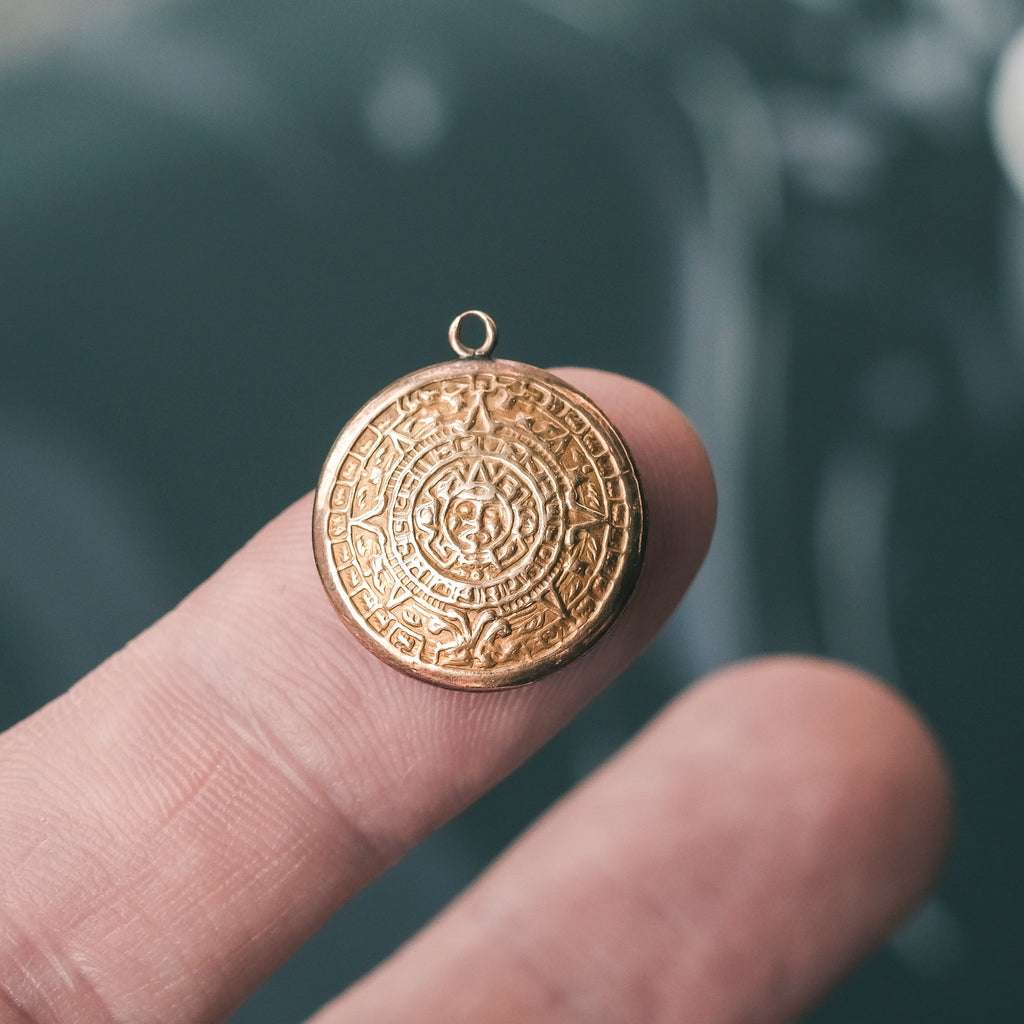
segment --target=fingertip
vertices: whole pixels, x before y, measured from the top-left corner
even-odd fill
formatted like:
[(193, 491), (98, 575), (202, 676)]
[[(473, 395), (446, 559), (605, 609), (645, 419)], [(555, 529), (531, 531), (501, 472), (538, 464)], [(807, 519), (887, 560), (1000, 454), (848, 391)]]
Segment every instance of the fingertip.
[[(714, 675), (681, 696), (627, 747), (544, 817), (450, 910), (318, 1020), (397, 1019), (414, 1007), (419, 1021), (524, 1020), (551, 1022), (574, 1019), (738, 1021), (778, 1022), (795, 1019), (893, 928), (931, 885), (949, 838), (949, 785), (940, 751), (919, 717), (903, 700), (864, 672), (813, 658), (775, 657), (737, 664)], [(503, 957), (480, 962), (479, 951), (498, 945)]]
[(730, 666), (703, 681), (690, 697), (710, 714), (716, 707), (750, 733), (750, 743), (765, 742), (766, 722), (772, 726), (771, 745), (789, 752), (786, 771), (795, 786), (804, 786), (795, 814), (819, 814), (822, 841), (845, 847), (850, 876), (870, 869), (872, 880), (858, 891), (878, 903), (877, 934), (887, 933), (922, 897), (934, 883), (946, 859), (953, 835), (954, 803), (952, 778), (945, 756), (933, 732), (906, 699), (869, 673), (845, 664), (810, 656), (776, 655)]

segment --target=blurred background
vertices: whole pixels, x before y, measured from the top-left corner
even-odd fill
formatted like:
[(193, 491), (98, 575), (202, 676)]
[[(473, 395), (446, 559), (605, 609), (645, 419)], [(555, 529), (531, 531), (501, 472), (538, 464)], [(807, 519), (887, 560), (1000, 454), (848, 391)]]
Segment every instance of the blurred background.
[(665, 389), (698, 423), (717, 467), (722, 517), (707, 569), (670, 628), (634, 671), (524, 768), (367, 891), (236, 1015), (235, 1024), (298, 1021), (388, 952), (468, 882), (523, 827), (699, 673), (751, 652), (788, 648), (852, 658), (898, 685), (934, 724), (952, 759), (961, 796), (958, 843), (939, 893), (807, 1020), (814, 1023), (1020, 1021), (1024, 832), (1021, 822), (1024, 508), (1024, 5), (1016, 0), (347, 0), (0, 0), (0, 725), (30, 713), (176, 602), (278, 510), (313, 486), (329, 444), (356, 407), (396, 376), (447, 358), (446, 325), (464, 308), (484, 308), (500, 322), (503, 356), (543, 365), (590, 364), (636, 376)]

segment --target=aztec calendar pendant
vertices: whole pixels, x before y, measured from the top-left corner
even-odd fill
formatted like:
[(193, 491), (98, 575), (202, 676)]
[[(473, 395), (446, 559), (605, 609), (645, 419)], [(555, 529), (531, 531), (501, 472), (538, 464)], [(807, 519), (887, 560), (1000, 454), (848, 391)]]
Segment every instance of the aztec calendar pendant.
[[(460, 359), (428, 367), (398, 380), (368, 402), (345, 427), (326, 458), (316, 494), (313, 523), (314, 554), (323, 585), (340, 616), (362, 644), (384, 661), (410, 676), (451, 689), (488, 691), (527, 684), (573, 660), (595, 643), (622, 611), (640, 574), (646, 536), (644, 500), (634, 463), (618, 431), (592, 401), (555, 376), (523, 363), (489, 358), (498, 337), (493, 319), (471, 310), (454, 320), (448, 337)], [(487, 338), (478, 349), (463, 345), (459, 332), (467, 316), (483, 321)]]

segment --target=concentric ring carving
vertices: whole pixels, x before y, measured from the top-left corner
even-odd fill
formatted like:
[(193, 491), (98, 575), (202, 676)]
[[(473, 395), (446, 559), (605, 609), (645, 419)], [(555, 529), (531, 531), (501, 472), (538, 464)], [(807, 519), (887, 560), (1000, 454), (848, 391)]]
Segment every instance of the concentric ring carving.
[(589, 647), (618, 615), (633, 588), (642, 563), (645, 527), (642, 495), (632, 460), (619, 434), (591, 401), (560, 379), (524, 364), (498, 360), (464, 360), (432, 367), (398, 381), (366, 405), (341, 434), (325, 464), (314, 513), (314, 545), (320, 574), (341, 616), (365, 645), (402, 671), (438, 684), (461, 689), (494, 689), (523, 684), (559, 667)]

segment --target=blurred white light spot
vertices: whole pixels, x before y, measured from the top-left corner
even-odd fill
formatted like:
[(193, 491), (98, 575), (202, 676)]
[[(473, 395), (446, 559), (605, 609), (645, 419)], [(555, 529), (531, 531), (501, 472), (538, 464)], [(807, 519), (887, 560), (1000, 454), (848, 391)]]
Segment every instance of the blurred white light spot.
[(965, 952), (964, 936), (960, 925), (947, 907), (937, 899), (933, 898), (924, 903), (910, 919), (896, 933), (889, 941), (889, 948), (913, 970), (922, 977), (932, 979), (947, 977), (962, 965)]
[(885, 164), (889, 148), (884, 126), (876, 114), (843, 108), (832, 100), (809, 91), (785, 90), (772, 97), (782, 156), (788, 168), (805, 188), (827, 200), (857, 201), (869, 194), (877, 183)]
[(1015, 35), (1003, 51), (993, 80), (989, 110), (990, 128), (998, 155), (1008, 177), (1020, 196), (1024, 198), (1024, 29)]
[(146, 9), (160, 6), (165, 0), (89, 0), (88, 4), (77, 0), (0, 0), (0, 69), (13, 64), (34, 60), (85, 33), (111, 25), (122, 19), (128, 19)]
[(379, 148), (392, 157), (407, 159), (423, 156), (437, 145), (445, 129), (448, 117), (445, 100), (435, 79), (420, 67), (401, 65), (386, 68), (367, 98), (364, 113), (370, 138)]
[(931, 369), (921, 358), (905, 354), (890, 354), (879, 359), (870, 366), (863, 382), (862, 396), (866, 413), (878, 426), (894, 433), (904, 433), (924, 426), (935, 408), (937, 397), (937, 386)]
[(947, 132), (969, 122), (980, 85), (981, 69), (970, 49), (958, 33), (949, 25), (920, 19), (910, 21), (906, 27), (868, 35), (853, 53), (853, 65), (868, 92), (880, 97), (912, 117), (923, 119)]
[(322, 204), (337, 193), (339, 177), (336, 161), (298, 107), (244, 55), (200, 34), (180, 32), (161, 22), (130, 21), (81, 34), (67, 53), (89, 77), (116, 91), (122, 99), (201, 128), (246, 158), (270, 180), (281, 199), (299, 215), (322, 216)]
[(929, 4), (939, 18), (945, 21), (966, 45), (980, 57), (988, 58), (995, 54), (1019, 19), (1019, 5), (1012, 0), (929, 0)]

